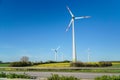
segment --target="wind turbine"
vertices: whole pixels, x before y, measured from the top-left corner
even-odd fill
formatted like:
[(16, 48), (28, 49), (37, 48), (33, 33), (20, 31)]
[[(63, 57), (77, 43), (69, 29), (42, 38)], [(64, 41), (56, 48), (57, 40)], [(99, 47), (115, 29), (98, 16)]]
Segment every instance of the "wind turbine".
[(55, 61), (57, 61), (57, 55), (58, 51), (60, 48), (60, 47), (59, 45), (56, 49), (52, 49), (50, 50), (54, 51), (55, 57)]
[(75, 17), (71, 11), (67, 5), (67, 8), (72, 18), (66, 30), (67, 32), (72, 24), (72, 43), (73, 55), (73, 62), (76, 62), (77, 61), (76, 56), (76, 49), (75, 38), (75, 34), (74, 25), (74, 21), (78, 19), (90, 18), (90, 16), (85, 16)]

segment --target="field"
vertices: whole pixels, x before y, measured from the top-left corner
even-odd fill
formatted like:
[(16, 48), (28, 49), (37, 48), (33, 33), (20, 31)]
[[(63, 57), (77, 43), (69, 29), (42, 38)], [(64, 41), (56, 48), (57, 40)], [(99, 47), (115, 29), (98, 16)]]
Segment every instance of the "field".
[(70, 63), (50, 63), (48, 64), (43, 64), (32, 66), (33, 67), (59, 67), (57, 68), (62, 67), (70, 67)]
[[(59, 67), (57, 68), (64, 67), (70, 67), (70, 63), (50, 63), (48, 64), (43, 64), (32, 66), (33, 67)], [(120, 63), (115, 63), (113, 62), (111, 67), (109, 68), (120, 68)], [(94, 64), (94, 62), (90, 63), (93, 64)]]
[[(70, 67), (70, 63), (48, 63), (50, 64), (46, 64), (34, 65), (30, 67), (59, 67), (57, 68), (64, 67)], [(112, 65), (114, 65), (110, 67), (113, 68), (120, 68), (120, 62), (115, 63), (117, 62), (113, 62)], [(9, 67), (10, 64), (6, 63), (2, 64), (1, 62), (0, 67)], [(93, 62), (93, 64), (94, 64), (94, 63)]]
[(120, 73), (120, 63), (111, 63), (114, 65), (110, 67), (70, 67), (70, 63), (47, 63), (49, 64), (45, 63), (47, 64), (42, 64), (26, 67), (8, 67), (9, 64), (0, 64), (0, 71), (40, 71), (47, 72), (51, 71), (58, 72), (86, 72), (101, 73)]
[(114, 65), (110, 67), (116, 68), (120, 68), (120, 63), (114, 63), (113, 61), (112, 65)]
[(1, 67), (9, 67), (9, 64), (7, 63), (3, 63), (5, 64), (1, 63), (0, 66)]

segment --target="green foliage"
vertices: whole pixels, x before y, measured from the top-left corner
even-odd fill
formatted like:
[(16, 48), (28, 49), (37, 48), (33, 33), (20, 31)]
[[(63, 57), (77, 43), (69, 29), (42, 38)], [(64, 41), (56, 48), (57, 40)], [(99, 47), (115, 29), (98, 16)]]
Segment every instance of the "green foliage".
[(4, 78), (5, 76), (6, 78), (6, 74), (2, 72), (0, 73), (0, 77)]
[(70, 66), (73, 67), (84, 67), (84, 63), (80, 62), (75, 62), (73, 63), (74, 62), (70, 63)]
[(100, 63), (99, 61), (99, 66), (101, 67), (105, 67), (112, 66), (112, 63), (110, 62), (101, 61)]
[(66, 60), (62, 61), (60, 62), (62, 63), (70, 63), (72, 61)]
[(100, 66), (96, 63), (92, 64), (93, 63), (88, 63), (78, 62), (74, 62), (76, 63), (71, 63), (70, 66), (73, 67), (97, 67)]
[(58, 63), (55, 61), (50, 61), (52, 60), (44, 62), (44, 64), (54, 63)]
[(56, 74), (52, 74), (52, 76), (47, 78), (49, 79), (47, 80), (81, 80), (72, 76), (69, 77), (65, 76), (60, 76)]
[(32, 66), (32, 63), (30, 62), (12, 62), (10, 65), (10, 67), (23, 67), (28, 66)]
[(112, 63), (111, 62), (107, 62), (101, 61), (102, 62), (94, 63), (89, 63), (77, 62), (73, 63), (73, 62), (69, 65), (72, 67), (105, 67), (112, 66)]
[(4, 62), (0, 61), (0, 64)]
[(0, 63), (0, 67), (9, 67), (10, 64), (8, 63)]
[(109, 76), (105, 75), (101, 77), (96, 77), (95, 80), (120, 80), (120, 76)]
[(12, 73), (6, 74), (8, 73), (1, 72), (0, 74), (0, 78), (10, 78), (11, 79), (16, 78), (29, 79), (35, 79), (37, 77), (33, 77), (28, 75), (24, 73), (25, 74), (18, 74)]

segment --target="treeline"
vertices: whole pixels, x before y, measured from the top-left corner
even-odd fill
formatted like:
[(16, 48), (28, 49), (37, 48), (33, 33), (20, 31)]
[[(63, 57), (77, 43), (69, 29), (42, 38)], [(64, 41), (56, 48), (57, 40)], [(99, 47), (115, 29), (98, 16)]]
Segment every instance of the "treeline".
[(57, 63), (68, 63), (72, 62), (68, 60), (60, 61), (54, 61), (51, 60), (44, 62), (43, 61), (37, 62), (32, 63), (35, 65), (44, 64)]
[(8, 66), (13, 67), (23, 67), (28, 66), (32, 66), (34, 64), (31, 62), (23, 62), (19, 61), (21, 62), (14, 62), (10, 63), (10, 65)]
[(69, 65), (72, 67), (105, 67), (112, 66), (112, 63), (111, 62), (101, 61), (97, 63), (89, 63), (77, 62), (73, 62)]
[(48, 61), (44, 62), (40, 61), (41, 62), (36, 62), (24, 61), (15, 62), (11, 62), (9, 66), (12, 67), (21, 67), (30, 66), (37, 65), (44, 64), (57, 63), (66, 63), (71, 61), (66, 60), (64, 61), (58, 61), (60, 62), (56, 61)]

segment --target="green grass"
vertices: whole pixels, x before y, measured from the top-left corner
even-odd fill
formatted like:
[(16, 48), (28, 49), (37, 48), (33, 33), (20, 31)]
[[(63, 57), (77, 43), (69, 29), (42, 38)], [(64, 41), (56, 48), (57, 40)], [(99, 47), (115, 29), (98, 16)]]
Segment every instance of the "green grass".
[(12, 79), (16, 78), (16, 80), (19, 78), (22, 79), (35, 79), (37, 77), (30, 76), (24, 73), (25, 74), (21, 74), (9, 73), (1, 72), (0, 74), (0, 78), (6, 78), (10, 79), (8, 78)]
[(52, 76), (48, 77), (47, 80), (81, 80), (73, 76), (68, 76), (70, 77), (66, 76), (60, 76), (57, 74), (52, 74)]
[(59, 69), (49, 68), (44, 68), (46, 69), (42, 68), (13, 68), (8, 67), (4, 68), (0, 68), (0, 71), (10, 71), (8, 72), (13, 71), (17, 71), (15, 72), (19, 71), (23, 71), (27, 72), (25, 71), (39, 72), (88, 72), (92, 73), (90, 72), (97, 73), (120, 73), (120, 69), (108, 69), (110, 68), (106, 69), (108, 68), (104, 69), (86, 69), (88, 68), (80, 69), (82, 68), (78, 69), (71, 69), (65, 68), (67, 69), (62, 68), (64, 69), (61, 69), (57, 68)]
[(120, 80), (120, 75), (118, 76), (112, 75), (114, 76), (103, 75), (105, 76), (97, 77), (96, 76), (95, 80)]
[(6, 63), (2, 64), (1, 62), (0, 67), (9, 67), (10, 64), (6, 64), (8, 63), (4, 64)]
[(120, 63), (112, 63), (113, 66), (110, 67), (116, 68), (120, 68)]

